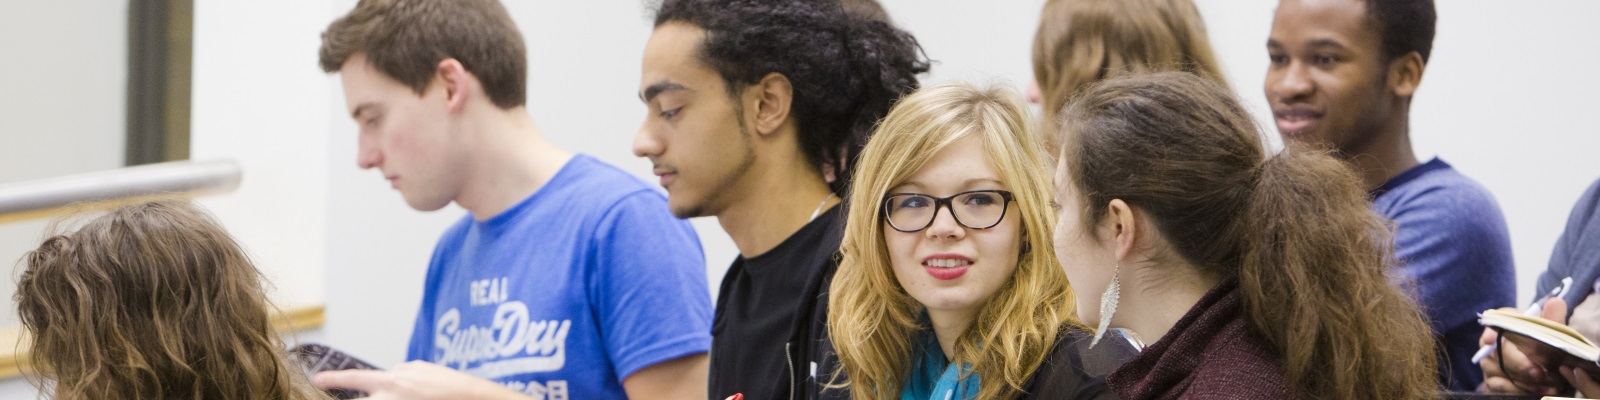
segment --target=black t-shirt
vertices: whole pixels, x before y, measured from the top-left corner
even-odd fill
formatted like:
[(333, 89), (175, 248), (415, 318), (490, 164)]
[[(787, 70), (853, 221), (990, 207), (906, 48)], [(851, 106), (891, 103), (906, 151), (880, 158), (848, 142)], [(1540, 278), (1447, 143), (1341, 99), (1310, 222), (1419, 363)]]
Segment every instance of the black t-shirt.
[(721, 400), (739, 392), (749, 399), (808, 399), (817, 397), (818, 377), (825, 377), (838, 368), (827, 341), (825, 324), (827, 288), (838, 265), (838, 253), (844, 226), (843, 206), (835, 206), (804, 226), (773, 249), (756, 257), (736, 259), (725, 275), (718, 297), (712, 329), (713, 342), (710, 354), (709, 395), (712, 400)]

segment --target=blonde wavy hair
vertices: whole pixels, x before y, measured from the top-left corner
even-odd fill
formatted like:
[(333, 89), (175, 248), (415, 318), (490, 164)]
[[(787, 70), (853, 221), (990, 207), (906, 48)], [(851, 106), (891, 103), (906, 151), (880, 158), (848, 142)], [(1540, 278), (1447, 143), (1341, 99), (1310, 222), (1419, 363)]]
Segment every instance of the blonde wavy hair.
[(951, 362), (969, 363), (981, 380), (979, 399), (1015, 398), (1056, 342), (1063, 323), (1083, 330), (1075, 315), (1072, 292), (1052, 250), (1052, 183), (1043, 146), (1031, 127), (1023, 100), (1013, 90), (950, 84), (920, 89), (897, 102), (864, 148), (851, 190), (840, 267), (832, 283), (828, 316), (829, 333), (849, 381), (832, 383), (833, 387), (848, 387), (853, 398), (874, 399), (897, 398), (909, 374), (918, 330), (926, 329), (917, 321), (924, 308), (895, 280), (884, 238), (886, 222), (881, 205), (888, 191), (922, 168), (932, 155), (964, 138), (978, 137), (1001, 179), (1017, 197), (1009, 218), (1020, 218), (1026, 251), (1018, 253), (1015, 273), (980, 309), (972, 325), (957, 340)]
[(1043, 7), (1033, 46), (1033, 70), (1045, 111), (1044, 128), (1046, 145), (1051, 149), (1059, 149), (1055, 117), (1076, 92), (1093, 83), (1125, 74), (1170, 71), (1189, 72), (1227, 86), (1209, 41), (1202, 17), (1191, 0), (1049, 0)]

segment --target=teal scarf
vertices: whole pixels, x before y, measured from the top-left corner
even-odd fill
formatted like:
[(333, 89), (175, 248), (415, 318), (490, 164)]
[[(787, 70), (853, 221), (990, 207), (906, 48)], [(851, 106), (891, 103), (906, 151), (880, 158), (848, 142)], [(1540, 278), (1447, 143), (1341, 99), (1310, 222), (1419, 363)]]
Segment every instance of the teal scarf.
[[(979, 388), (979, 377), (971, 371), (971, 364), (952, 365), (943, 352), (932, 329), (922, 330), (920, 345), (914, 349), (913, 359), (914, 365), (901, 391), (900, 400), (970, 400), (976, 398)], [(964, 372), (968, 376), (964, 379), (960, 379)]]

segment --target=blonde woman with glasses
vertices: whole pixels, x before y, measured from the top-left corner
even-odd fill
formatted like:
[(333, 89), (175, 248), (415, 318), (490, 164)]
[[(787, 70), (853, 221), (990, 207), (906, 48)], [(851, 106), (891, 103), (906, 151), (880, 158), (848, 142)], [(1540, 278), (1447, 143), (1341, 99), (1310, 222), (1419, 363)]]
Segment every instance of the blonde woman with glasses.
[[(848, 377), (831, 377), (857, 399), (1011, 399), (1026, 395), (1061, 399), (1109, 397), (1099, 377), (1135, 353), (1126, 341), (1108, 341), (1090, 351), (1087, 329), (1075, 318), (1072, 292), (1053, 252), (1050, 170), (1037, 135), (1030, 131), (1022, 98), (1009, 90), (946, 84), (921, 90), (902, 99), (889, 113), (863, 151), (851, 192), (840, 269), (832, 284), (828, 319), (830, 336)], [(1036, 373), (1052, 377), (1047, 382), (1031, 379)]]

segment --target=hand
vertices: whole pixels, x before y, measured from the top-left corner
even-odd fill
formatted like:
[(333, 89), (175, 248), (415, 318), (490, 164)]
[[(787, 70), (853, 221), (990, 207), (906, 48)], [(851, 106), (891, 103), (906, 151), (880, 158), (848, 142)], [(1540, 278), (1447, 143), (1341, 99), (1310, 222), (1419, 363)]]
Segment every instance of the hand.
[(1588, 371), (1578, 368), (1574, 368), (1567, 366), (1560, 366), (1560, 372), (1563, 377), (1574, 386), (1582, 397), (1592, 397), (1596, 395), (1600, 395), (1600, 383), (1590, 376)]
[[(1508, 336), (1506, 341), (1501, 342), (1499, 351), (1492, 353), (1479, 364), (1483, 371), (1485, 380), (1479, 390), (1488, 393), (1511, 394), (1528, 394), (1532, 392), (1545, 395), (1556, 395), (1564, 379), (1552, 370), (1547, 370), (1544, 366), (1555, 356), (1523, 349), (1537, 349), (1537, 346), (1518, 346), (1517, 341), (1530, 340), (1513, 334)], [(1542, 308), (1540, 316), (1550, 320), (1565, 323), (1567, 310), (1564, 300), (1557, 298), (1547, 300)], [(1480, 339), (1480, 346), (1487, 346), (1495, 343), (1499, 334), (1491, 329), (1486, 329)], [(1501, 369), (1502, 364), (1506, 370)]]
[(398, 365), (389, 371), (359, 370), (329, 371), (318, 373), (313, 379), (314, 385), (323, 388), (337, 388), (357, 390), (368, 393), (370, 400), (384, 400), (509, 399), (530, 399), (497, 383), (469, 375), (453, 369), (422, 361), (412, 361)]

